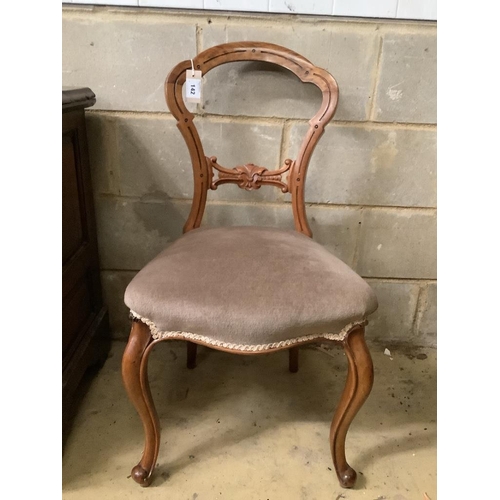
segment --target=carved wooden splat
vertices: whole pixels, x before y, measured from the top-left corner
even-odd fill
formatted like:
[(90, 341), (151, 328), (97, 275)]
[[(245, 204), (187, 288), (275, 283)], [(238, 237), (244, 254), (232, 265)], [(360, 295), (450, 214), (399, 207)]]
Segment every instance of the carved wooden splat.
[[(239, 166), (229, 169), (223, 167), (217, 163), (217, 158), (213, 156), (211, 157), (206, 157), (210, 178), (211, 178), (210, 189), (216, 190), (218, 185), (226, 183), (235, 183), (241, 188), (249, 191), (258, 189), (264, 184), (280, 187), (283, 193), (287, 193), (289, 190), (288, 182), (282, 182), (282, 175), (291, 169), (293, 161), (289, 159), (285, 159), (283, 167), (277, 170), (270, 171), (265, 167), (258, 166), (251, 163)], [(218, 171), (218, 178), (214, 179), (214, 170)]]
[[(338, 100), (338, 86), (332, 75), (325, 70), (316, 66), (299, 54), (279, 45), (260, 42), (246, 42), (242, 41), (222, 44), (203, 51), (191, 60), (186, 60), (175, 66), (168, 76), (165, 83), (165, 94), (168, 107), (174, 117), (188, 147), (193, 168), (194, 192), (190, 215), (184, 227), (185, 232), (200, 226), (206, 204), (207, 192), (223, 183), (234, 183), (247, 190), (257, 189), (264, 184), (273, 185), (291, 194), (295, 230), (312, 237), (312, 232), (306, 219), (304, 191), (306, 175), (311, 155), (327, 124), (334, 115)], [(322, 91), (322, 102), (319, 110), (309, 122), (309, 127), (296, 158), (278, 170), (270, 171), (265, 167), (248, 164), (229, 169), (220, 166), (206, 157), (198, 132), (194, 123), (194, 115), (187, 110), (182, 94), (182, 89), (186, 76), (186, 71), (192, 67), (206, 75), (212, 69), (223, 64), (241, 61), (262, 61), (278, 65), (291, 71), (304, 83), (312, 83)], [(285, 183), (280, 176), (288, 170), (288, 176)], [(219, 173), (217, 179), (213, 179), (213, 169)]]

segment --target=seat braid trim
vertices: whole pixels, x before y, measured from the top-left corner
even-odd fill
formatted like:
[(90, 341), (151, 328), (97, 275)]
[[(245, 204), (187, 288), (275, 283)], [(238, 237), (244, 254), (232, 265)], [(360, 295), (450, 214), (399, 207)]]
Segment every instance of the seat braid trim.
[(130, 310), (130, 315), (134, 320), (138, 320), (146, 324), (150, 329), (152, 336), (155, 340), (172, 339), (179, 339), (199, 342), (221, 348), (237, 351), (244, 351), (257, 352), (286, 347), (305, 342), (323, 339), (340, 342), (344, 340), (350, 331), (354, 328), (360, 326), (365, 326), (368, 320), (363, 320), (350, 323), (337, 333), (331, 333), (315, 334), (298, 337), (277, 342), (265, 344), (237, 344), (220, 341), (207, 336), (181, 331), (163, 331), (159, 329), (153, 321), (140, 315), (132, 310)]

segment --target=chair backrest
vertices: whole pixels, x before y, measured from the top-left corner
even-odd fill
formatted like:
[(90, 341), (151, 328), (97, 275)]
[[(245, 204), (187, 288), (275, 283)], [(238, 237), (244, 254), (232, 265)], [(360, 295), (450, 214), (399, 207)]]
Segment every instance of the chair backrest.
[[(184, 228), (185, 232), (200, 226), (205, 207), (208, 190), (225, 183), (234, 183), (247, 190), (258, 189), (262, 185), (273, 185), (279, 187), (283, 193), (291, 192), (295, 229), (303, 234), (313, 236), (306, 218), (304, 194), (306, 174), (311, 155), (326, 125), (334, 115), (338, 100), (338, 86), (332, 75), (325, 70), (317, 67), (302, 56), (282, 46), (260, 42), (234, 42), (215, 46), (200, 53), (192, 60), (182, 61), (172, 69), (165, 82), (165, 92), (167, 104), (170, 111), (177, 120), (177, 124), (187, 144), (192, 163), (194, 179), (194, 191), (191, 211)], [(214, 68), (226, 63), (241, 61), (262, 61), (275, 64), (290, 70), (303, 82), (312, 83), (320, 89), (323, 97), (320, 109), (309, 122), (309, 126), (296, 159), (286, 159), (281, 167), (275, 170), (269, 170), (265, 167), (252, 164), (239, 165), (233, 168), (225, 168), (219, 165), (215, 156), (206, 157), (198, 133), (193, 121), (194, 115), (187, 110), (182, 94), (182, 88), (186, 78), (186, 70), (193, 67), (204, 75)], [(283, 180), (284, 173), (288, 173), (287, 179)], [(219, 173), (214, 178), (215, 171)]]

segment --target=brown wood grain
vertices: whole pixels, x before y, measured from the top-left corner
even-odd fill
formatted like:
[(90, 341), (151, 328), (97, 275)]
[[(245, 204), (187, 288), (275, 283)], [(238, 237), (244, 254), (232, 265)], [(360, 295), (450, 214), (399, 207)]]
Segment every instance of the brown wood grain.
[(160, 439), (160, 428), (158, 416), (152, 399), (147, 372), (147, 363), (153, 340), (148, 327), (143, 323), (133, 321), (129, 339), (122, 360), (122, 376), (127, 393), (140, 416), (143, 424), (145, 435), (145, 447), (140, 461), (132, 470), (131, 474), (134, 480), (144, 487), (149, 485), (159, 449)]
[(102, 300), (95, 220), (84, 109), (95, 102), (95, 97), (91, 89), (74, 89), (62, 93), (62, 388), (63, 410), (63, 437), (67, 436), (70, 430), (71, 418), (74, 414), (75, 402), (79, 397), (77, 389), (84, 374), (91, 365), (103, 364), (110, 346), (109, 326), (107, 309)]
[(330, 446), (334, 465), (341, 487), (350, 488), (354, 486), (357, 475), (353, 468), (347, 463), (345, 452), (345, 445), (348, 429), (354, 418), (371, 391), (373, 383), (373, 366), (370, 354), (364, 339), (364, 328), (357, 328), (352, 330), (343, 343), (348, 362), (348, 373), (345, 387), (339, 404), (333, 418), (330, 433)]

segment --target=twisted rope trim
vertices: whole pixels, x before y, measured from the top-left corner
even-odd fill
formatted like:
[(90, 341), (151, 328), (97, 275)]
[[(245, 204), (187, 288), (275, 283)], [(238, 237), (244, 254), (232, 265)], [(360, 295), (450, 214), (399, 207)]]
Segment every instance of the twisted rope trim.
[(203, 342), (203, 343), (232, 350), (256, 352), (285, 347), (304, 342), (311, 341), (318, 339), (325, 339), (335, 341), (343, 341), (349, 332), (356, 326), (363, 326), (367, 324), (366, 320), (349, 323), (338, 333), (334, 334), (330, 333), (326, 333), (315, 335), (309, 335), (272, 343), (264, 344), (237, 344), (219, 341), (209, 337), (192, 333), (179, 331), (162, 331), (156, 326), (154, 322), (141, 316), (132, 310), (130, 310), (130, 315), (133, 320), (138, 320), (146, 324), (150, 329), (153, 339), (158, 340), (172, 338)]

